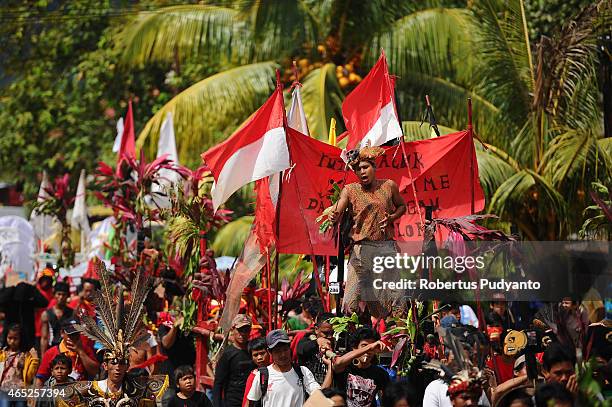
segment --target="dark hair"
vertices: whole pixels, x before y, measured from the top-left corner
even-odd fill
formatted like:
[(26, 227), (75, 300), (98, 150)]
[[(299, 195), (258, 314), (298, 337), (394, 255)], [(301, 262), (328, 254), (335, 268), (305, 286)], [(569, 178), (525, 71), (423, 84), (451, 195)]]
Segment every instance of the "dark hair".
[(339, 396), (343, 398), (344, 402), (346, 403), (347, 398), (346, 393), (339, 389), (333, 387), (331, 388), (326, 388), (321, 390), (324, 396), (329, 399), (330, 398), (335, 396)]
[(174, 376), (176, 385), (178, 386), (179, 380), (184, 377), (190, 375), (195, 375), (193, 367), (189, 365), (182, 365), (178, 367), (177, 367), (174, 372)]
[(534, 407), (532, 396), (523, 388), (518, 388), (510, 391), (502, 396), (499, 400), (495, 407), (510, 407), (514, 401), (520, 401), (524, 404), (530, 407)]
[(251, 340), (248, 344), (248, 348), (247, 348), (250, 355), (253, 351), (263, 350), (267, 350), (267, 345), (265, 339), (266, 338), (258, 338)]
[(67, 283), (58, 281), (58, 282), (55, 283), (54, 288), (54, 293), (60, 292), (64, 292), (69, 293), (70, 289), (69, 285)]
[(321, 300), (318, 298), (310, 298), (303, 306), (304, 309), (316, 320), (318, 316), (323, 310), (323, 306)]
[(82, 292), (84, 289), (84, 285), (87, 283), (89, 283), (93, 285), (95, 289), (100, 290), (101, 288), (101, 284), (99, 280), (91, 278), (84, 278), (81, 280), (81, 284), (79, 288), (79, 292)]
[(72, 369), (72, 361), (67, 355), (63, 354), (57, 354), (51, 362), (51, 368), (52, 368), (59, 364), (63, 364), (67, 366), (68, 370), (71, 371)]
[(567, 389), (563, 384), (556, 382), (552, 382), (550, 383), (546, 383), (538, 387), (535, 394), (536, 407), (547, 407), (549, 401), (565, 402), (569, 402), (573, 407), (574, 403), (574, 398), (572, 394)]
[(10, 325), (9, 325), (7, 329), (7, 334), (9, 331), (18, 332), (19, 332), (20, 336), (23, 334), (22, 326), (18, 323), (14, 323)]
[(370, 340), (377, 341), (381, 338), (378, 332), (369, 327), (363, 327), (358, 329), (352, 337), (351, 345), (352, 349), (357, 347), (361, 341), (366, 340)]
[(554, 342), (549, 345), (544, 352), (543, 359), (543, 367), (546, 371), (550, 371), (553, 365), (564, 362), (570, 362), (573, 366), (576, 362), (576, 358), (574, 353), (569, 348), (564, 346), (557, 342)]
[(382, 407), (393, 407), (395, 403), (404, 399), (407, 401), (410, 407), (414, 407), (418, 405), (418, 399), (417, 394), (414, 388), (408, 382), (404, 381), (399, 382), (391, 383), (385, 388), (382, 399)]
[(489, 326), (503, 327), (503, 320), (501, 316), (495, 312), (491, 311), (492, 312), (487, 313), (485, 317), (485, 321), (488, 326)]
[(331, 313), (322, 313), (317, 316), (316, 322), (315, 326), (320, 327), (323, 323), (327, 322), (328, 322), (328, 324), (330, 319), (335, 317), (335, 315)]

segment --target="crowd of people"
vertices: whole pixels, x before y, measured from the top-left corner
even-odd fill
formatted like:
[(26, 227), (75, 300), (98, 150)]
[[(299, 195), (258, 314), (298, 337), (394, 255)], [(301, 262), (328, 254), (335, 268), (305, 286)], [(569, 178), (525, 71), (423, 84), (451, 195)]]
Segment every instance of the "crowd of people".
[[(168, 387), (154, 403), (165, 406), (301, 406), (317, 389), (336, 406), (366, 407), (447, 406), (576, 406), (593, 395), (585, 394), (579, 385), (584, 378), (575, 370), (581, 360), (593, 360), (592, 378), (600, 387), (600, 397), (611, 397), (612, 334), (604, 309), (587, 307), (568, 298), (554, 304), (508, 303), (501, 297), (489, 303), (482, 322), (476, 317), (475, 304), (439, 303), (433, 314), (419, 323), (420, 327), (412, 342), (404, 343), (405, 352), (411, 351), (403, 363), (390, 368), (395, 342), (385, 332), (402, 325), (397, 318), (380, 318), (361, 311), (357, 322), (349, 322), (344, 329), (337, 330), (337, 315), (325, 312), (322, 300), (310, 293), (285, 311), (282, 327), (267, 332), (259, 314), (251, 315), (245, 306), (233, 320), (230, 335), (196, 327), (190, 333), (182, 329), (182, 317), (173, 312), (171, 294), (159, 297), (160, 289), (149, 292), (145, 304), (145, 339), (134, 343), (122, 357), (109, 358), (106, 347), (83, 331), (83, 316), (96, 317), (93, 293), (101, 288), (99, 280), (87, 278), (82, 280), (76, 295), (71, 295), (71, 288), (66, 282), (56, 281), (51, 269), (45, 268), (35, 285), (24, 283), (0, 291), (0, 303), (3, 320), (0, 356), (0, 391), (15, 405), (53, 405), (53, 398), (10, 398), (11, 389), (59, 389), (79, 381), (108, 379), (103, 394), (107, 395), (120, 390), (126, 377), (139, 378), (167, 377)], [(196, 339), (197, 335), (212, 349), (221, 347), (219, 353), (200, 370), (214, 380), (206, 387), (196, 373)], [(515, 335), (530, 330), (537, 332), (538, 343), (531, 347), (520, 342)], [(548, 326), (542, 310), (547, 307), (557, 311), (556, 321), (565, 328)], [(212, 314), (208, 326), (213, 326), (218, 314)]]
[[(416, 302), (411, 298), (399, 298), (396, 292), (380, 292), (368, 297), (367, 281), (372, 272), (372, 253), (393, 256), (398, 250), (393, 238), (393, 224), (407, 209), (394, 181), (375, 179), (375, 160), (385, 151), (368, 147), (349, 153), (349, 163), (360, 180), (344, 188), (329, 217), (334, 224), (349, 219), (350, 255), (344, 301), (332, 306), (314, 286), (301, 297), (283, 303), (273, 312), (253, 295), (257, 279), (245, 288), (239, 313), (233, 319), (228, 333), (218, 329), (222, 300), (204, 292), (197, 324), (186, 324), (179, 308), (186, 295), (170, 272), (151, 284), (143, 271), (134, 276), (130, 287), (122, 287), (99, 260), (94, 261), (93, 273), (86, 273), (77, 287), (59, 279), (51, 267), (43, 269), (35, 285), (24, 282), (0, 290), (1, 345), (0, 356), (0, 389), (4, 402), (15, 405), (104, 406), (137, 406), (292, 407), (306, 404), (357, 407), (457, 407), (468, 406), (531, 407), (606, 405), (612, 394), (612, 340), (609, 299), (585, 302), (574, 298), (561, 298), (558, 303), (510, 302), (501, 294), (481, 303), (453, 300)], [(196, 357), (196, 342), (209, 351), (209, 358)], [(200, 267), (215, 267), (211, 255)]]

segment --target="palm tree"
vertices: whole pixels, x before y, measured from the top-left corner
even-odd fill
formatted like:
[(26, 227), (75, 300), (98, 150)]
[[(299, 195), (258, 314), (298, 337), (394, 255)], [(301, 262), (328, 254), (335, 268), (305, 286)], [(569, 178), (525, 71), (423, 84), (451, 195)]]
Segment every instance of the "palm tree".
[[(610, 181), (612, 144), (603, 135), (597, 85), (597, 36), (612, 17), (610, 0), (601, 0), (581, 11), (552, 38), (542, 38), (531, 44), (523, 0), (472, 0), (467, 7), (452, 7), (453, 1), (434, 0), (419, 2), (382, 0), (363, 2), (342, 0), (248, 1), (170, 7), (139, 16), (122, 34), (123, 61), (128, 67), (156, 61), (172, 61), (176, 64), (188, 58), (215, 62), (227, 68), (193, 85), (156, 112), (139, 136), (138, 144), (154, 151), (161, 122), (169, 110), (174, 113), (181, 155), (193, 157), (224, 138), (265, 100), (273, 86), (273, 68), (282, 67), (285, 79), (291, 81), (291, 61), (296, 59), (303, 78), (303, 101), (313, 135), (325, 140), (329, 121), (333, 116), (342, 124), (340, 106), (345, 95), (376, 60), (382, 47), (389, 58), (390, 70), (398, 75), (397, 86), (402, 118), (418, 118), (424, 93), (431, 94), (440, 122), (454, 130), (467, 126), (465, 99), (470, 96), (474, 102), (475, 128), (488, 150), (479, 149), (478, 157), (481, 181), (489, 199), (489, 210), (516, 225), (526, 238), (543, 240), (564, 238), (577, 230), (585, 203), (585, 185), (598, 180), (604, 184)], [(403, 127), (414, 128), (413, 121)]]

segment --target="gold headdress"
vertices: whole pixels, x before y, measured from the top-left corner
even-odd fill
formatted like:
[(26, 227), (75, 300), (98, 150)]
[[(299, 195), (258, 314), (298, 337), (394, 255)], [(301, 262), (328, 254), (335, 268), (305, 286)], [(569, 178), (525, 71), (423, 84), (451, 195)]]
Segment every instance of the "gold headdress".
[(376, 146), (372, 147), (367, 145), (359, 150), (355, 149), (348, 152), (348, 165), (353, 171), (360, 161), (368, 161), (374, 163), (376, 159), (384, 154), (385, 150), (381, 147)]
[(143, 326), (142, 318), (145, 299), (151, 287), (151, 279), (143, 272), (137, 273), (131, 287), (132, 299), (131, 304), (124, 304), (123, 287), (113, 290), (110, 274), (102, 261), (96, 258), (93, 263), (101, 283), (101, 290), (94, 291), (94, 302), (96, 306), (96, 312), (105, 327), (100, 327), (93, 318), (86, 315), (80, 317), (81, 321), (80, 328), (83, 334), (89, 338), (102, 344), (106, 352), (105, 358), (117, 359), (123, 361), (129, 359), (129, 348), (145, 341), (148, 337), (149, 333), (136, 337)]

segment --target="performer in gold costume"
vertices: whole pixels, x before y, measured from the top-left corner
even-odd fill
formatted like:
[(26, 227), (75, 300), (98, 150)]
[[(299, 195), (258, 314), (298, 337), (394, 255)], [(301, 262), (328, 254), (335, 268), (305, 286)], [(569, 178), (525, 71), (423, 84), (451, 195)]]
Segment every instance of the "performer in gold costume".
[(102, 366), (107, 373), (107, 379), (88, 382), (76, 382), (65, 387), (61, 397), (56, 398), (56, 405), (62, 407), (136, 407), (155, 406), (159, 404), (162, 396), (168, 386), (168, 377), (164, 375), (133, 377), (127, 374), (129, 363), (129, 349), (148, 339), (149, 333), (136, 337), (141, 330), (145, 299), (151, 287), (149, 278), (142, 270), (136, 277), (132, 284), (132, 300), (130, 305), (124, 305), (123, 288), (113, 290), (109, 273), (101, 261), (96, 260), (97, 273), (101, 278), (102, 290), (95, 293), (96, 312), (105, 327), (98, 326), (93, 318), (82, 315), (80, 328), (83, 334), (103, 345), (104, 358)]

